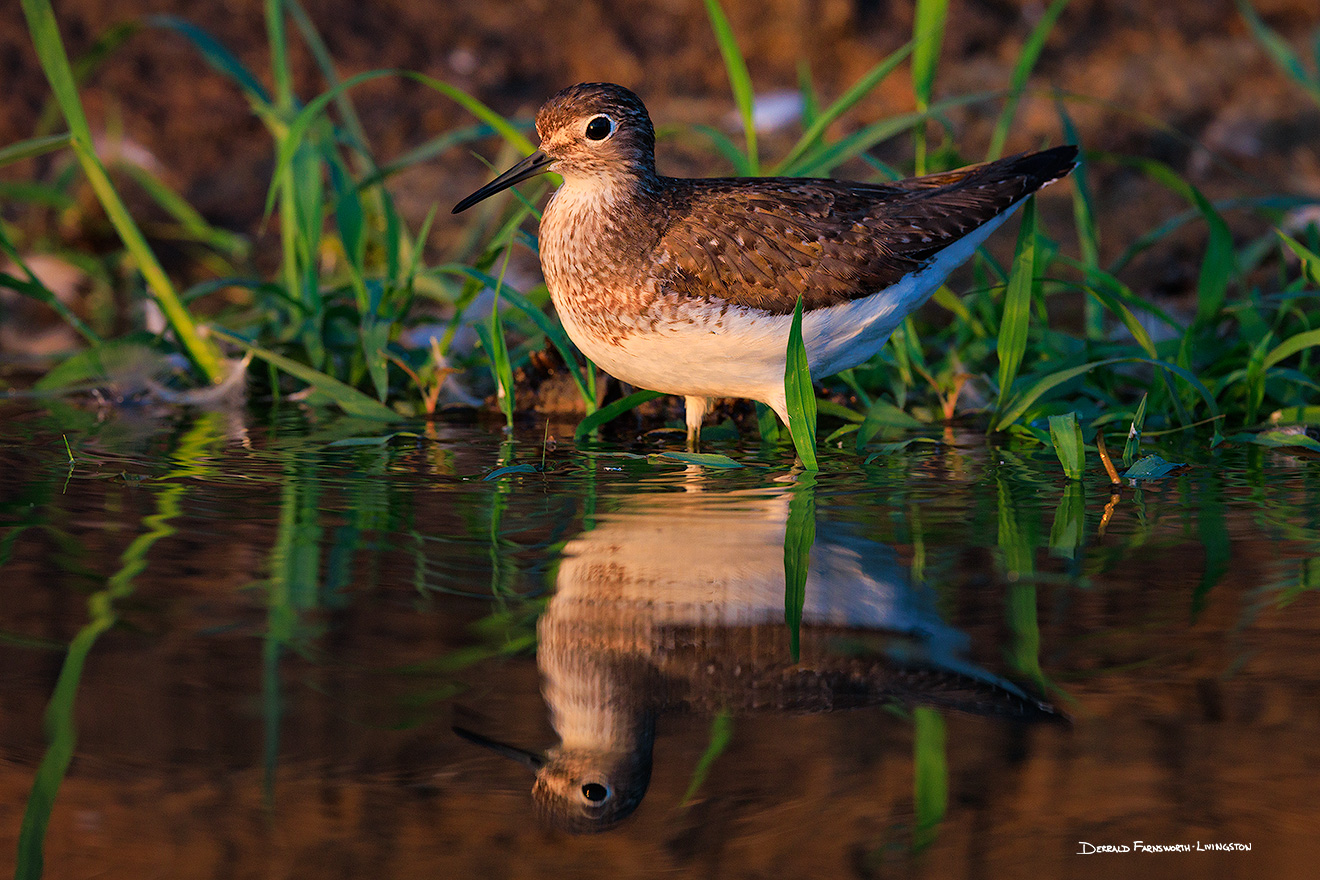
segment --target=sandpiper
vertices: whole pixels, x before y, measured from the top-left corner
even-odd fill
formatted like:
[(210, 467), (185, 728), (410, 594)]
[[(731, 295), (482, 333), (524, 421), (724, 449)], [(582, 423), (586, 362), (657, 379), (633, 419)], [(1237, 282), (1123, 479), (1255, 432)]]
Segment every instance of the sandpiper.
[(653, 125), (643, 102), (631, 91), (615, 84), (591, 83), (567, 87), (545, 103), (536, 117), (539, 149), (455, 206), (454, 213), (544, 171), (557, 171), (564, 180), (544, 210), (540, 233), (540, 260), (549, 292), (566, 331), (583, 353), (608, 373), (632, 385), (685, 397), (689, 446), (695, 444), (712, 397), (742, 397), (766, 403), (788, 424), (784, 379), (788, 335), (796, 302), (803, 299), (803, 336), (813, 377), (822, 377), (862, 364), (881, 348), (893, 330), (1031, 194), (1068, 173), (1076, 164), (1076, 147), (1064, 146), (936, 174), (883, 184), (804, 178), (674, 178), (656, 174)]

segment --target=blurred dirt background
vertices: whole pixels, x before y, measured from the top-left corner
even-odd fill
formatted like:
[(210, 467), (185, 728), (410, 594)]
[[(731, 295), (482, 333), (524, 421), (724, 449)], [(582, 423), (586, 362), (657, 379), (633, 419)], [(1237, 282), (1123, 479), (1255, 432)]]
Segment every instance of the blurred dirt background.
[[(1163, 159), (1211, 196), (1320, 193), (1320, 109), (1271, 65), (1230, 0), (1190, 0), (1157, 4), (1137, 0), (1073, 0), (1055, 27), (1030, 84), (1088, 96), (1067, 104), (1087, 148)], [(532, 0), (469, 2), (305, 0), (343, 76), (387, 66), (421, 71), (470, 91), (505, 115), (528, 119), (542, 100), (567, 83), (590, 80), (618, 81), (640, 92), (658, 123), (708, 123), (736, 134), (728, 84), (701, 0), (598, 0), (569, 4)], [(107, 144), (151, 162), (209, 220), (226, 228), (255, 235), (272, 163), (271, 142), (235, 86), (205, 66), (196, 50), (177, 34), (148, 27), (113, 54), (82, 92), (94, 125), (108, 133)], [(726, 0), (725, 5), (760, 93), (794, 88), (801, 64), (807, 64), (823, 102), (832, 100), (911, 34), (913, 3), (878, 0)], [(154, 14), (178, 15), (210, 32), (270, 84), (262, 0), (58, 0), (55, 10), (70, 53), (75, 59), (115, 23)], [(1048, 4), (1010, 0), (953, 3), (937, 83), (939, 96), (1005, 89), (1024, 40)], [(383, 78), (359, 87), (353, 95), (381, 160), (472, 120), (450, 100), (415, 83)], [(30, 44), (20, 5), (0, 3), (0, 73), (5, 109), (0, 115), (0, 144), (30, 136), (50, 94)], [(1094, 173), (1104, 255), (1112, 257), (1140, 234), (1186, 206), (1133, 171), (1102, 163)], [(444, 209), (488, 177), (485, 168), (462, 148), (394, 177), (392, 189), (414, 224), (435, 201)], [(1140, 267), (1139, 292), (1178, 294), (1193, 285), (1203, 228)], [(1023, 101), (1008, 147), (1016, 151), (1063, 139), (1053, 98), (1043, 95)], [(1265, 21), (1296, 46), (1305, 47), (1320, 21), (1315, 0), (1254, 0)], [(914, 107), (906, 70), (894, 74), (836, 127), (835, 135)], [(954, 111), (954, 144), (968, 161), (983, 157), (1000, 104), (992, 102)], [(704, 146), (671, 140), (661, 145), (661, 171), (683, 174), (727, 174)], [(299, 91), (305, 100), (325, 88), (291, 25)], [(432, 238), (438, 246), (455, 239), (460, 223), (442, 209)], [(798, 131), (794, 127), (764, 139), (763, 156), (781, 155)], [(911, 145), (901, 137), (878, 154), (901, 167), (910, 163)], [(10, 180), (43, 171), (27, 162), (1, 171)]]

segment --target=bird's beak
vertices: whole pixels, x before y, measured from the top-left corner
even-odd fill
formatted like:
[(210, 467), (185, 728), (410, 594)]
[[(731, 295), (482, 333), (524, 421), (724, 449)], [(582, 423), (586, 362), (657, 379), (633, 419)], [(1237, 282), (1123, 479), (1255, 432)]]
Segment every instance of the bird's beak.
[(539, 771), (547, 762), (546, 757), (542, 754), (501, 743), (471, 731), (455, 726), (452, 730), (459, 736), (475, 744), (488, 749), (502, 756), (515, 761), (527, 767), (535, 773)]
[(452, 213), (459, 213), (487, 198), (516, 184), (543, 172), (554, 160), (542, 150), (537, 150), (489, 183), (462, 200), (452, 209)]

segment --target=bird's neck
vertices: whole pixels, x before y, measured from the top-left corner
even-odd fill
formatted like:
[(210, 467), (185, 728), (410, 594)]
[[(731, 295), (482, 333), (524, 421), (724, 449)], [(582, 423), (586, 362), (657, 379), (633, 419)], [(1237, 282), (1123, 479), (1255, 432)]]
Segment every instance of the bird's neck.
[(540, 230), (541, 261), (547, 284), (557, 306), (574, 295), (577, 288), (594, 285), (593, 274), (599, 273), (602, 279), (617, 278), (640, 266), (659, 236), (655, 203), (651, 195), (657, 179), (653, 173), (565, 174), (565, 180), (545, 208)]

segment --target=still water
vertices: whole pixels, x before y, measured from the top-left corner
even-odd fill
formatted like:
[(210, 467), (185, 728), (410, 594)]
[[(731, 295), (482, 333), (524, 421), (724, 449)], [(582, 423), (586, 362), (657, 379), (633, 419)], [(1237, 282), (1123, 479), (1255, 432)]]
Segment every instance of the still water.
[(379, 425), (294, 410), (269, 415), (41, 409), (9, 402), (0, 413), (0, 867), (21, 877), (757, 877), (1012, 876), (1311, 877), (1320, 865), (1320, 459), (1258, 448), (1163, 447), (1188, 469), (1114, 494), (1101, 475), (1070, 485), (1050, 450), (950, 432), (875, 459), (828, 453), (816, 477), (793, 470), (791, 453), (728, 440), (707, 445), (744, 466), (724, 469), (658, 455), (662, 443), (545, 443), (545, 433), (439, 422), (390, 437)]

